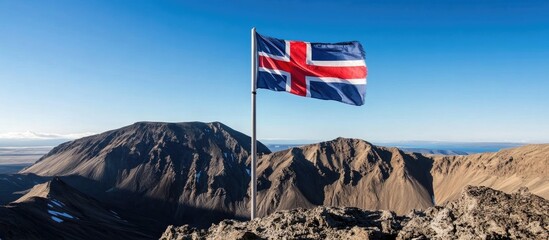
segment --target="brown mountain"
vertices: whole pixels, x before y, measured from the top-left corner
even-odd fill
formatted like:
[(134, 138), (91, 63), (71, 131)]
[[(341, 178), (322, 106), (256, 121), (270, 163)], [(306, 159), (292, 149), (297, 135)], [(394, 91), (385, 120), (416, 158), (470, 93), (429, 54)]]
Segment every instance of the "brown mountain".
[(433, 205), (432, 198), (433, 194), (432, 179), (429, 172), (431, 168), (432, 160), (420, 154), (406, 153), (396, 148), (377, 147), (363, 140), (339, 138), (334, 140), (290, 149), (267, 155), (260, 159), (260, 163), (258, 167), (259, 175), (259, 209), (260, 215), (265, 215), (274, 211), (299, 207), (309, 208), (320, 205), (329, 206), (348, 206), (369, 209), (389, 209), (399, 213), (403, 213), (415, 208), (426, 208)]
[(509, 149), (505, 149), (495, 153), (485, 153), (466, 156), (437, 156), (433, 157), (434, 164), (431, 173), (434, 179), (433, 183), (436, 202), (441, 203), (456, 199), (461, 191), (466, 185), (485, 186), (504, 191), (509, 193), (517, 190), (521, 187), (528, 187), (532, 193), (543, 197), (549, 200), (549, 144), (540, 144), (536, 145), (528, 145)]
[(58, 178), (53, 178), (52, 181), (34, 186), (29, 192), (17, 200), (5, 206), (0, 206), (0, 238), (5, 239), (151, 239), (152, 237), (143, 233), (139, 227), (130, 223), (115, 211), (110, 209), (103, 204), (71, 187)]
[[(246, 161), (249, 157), (250, 141), (249, 137), (220, 123), (172, 123), (140, 122), (123, 128), (61, 144), (21, 173), (32, 173), (44, 176), (72, 176), (65, 181), (80, 190), (103, 201), (127, 210), (132, 210), (166, 223), (179, 223), (206, 224), (226, 218), (239, 217), (237, 209), (242, 209), (248, 193), (247, 188), (250, 178), (247, 172)], [(269, 153), (268, 149), (262, 144), (258, 144), (258, 153)]]
[[(156, 231), (162, 231), (167, 224), (188, 224), (204, 227), (226, 218), (246, 218), (249, 214), (249, 158), (250, 138), (220, 123), (165, 123), (141, 122), (123, 128), (61, 144), (33, 165), (10, 178), (39, 175), (43, 179), (60, 175), (64, 181), (82, 192), (118, 209), (157, 220)], [(510, 192), (527, 185), (533, 193), (548, 198), (548, 187), (549, 145), (532, 145), (491, 153), (462, 156), (427, 156), (416, 153), (407, 153), (395, 148), (377, 147), (363, 140), (339, 138), (331, 141), (297, 147), (273, 153), (259, 143), (258, 188), (259, 212), (262, 217), (274, 211), (299, 207), (310, 208), (320, 205), (357, 207), (367, 209), (388, 209), (401, 214), (413, 209), (425, 209), (437, 203), (443, 203), (457, 198), (465, 185), (484, 185)]]
[(276, 210), (292, 209), (298, 207), (311, 208), (315, 206), (340, 206), (357, 207), (365, 209), (387, 209), (403, 215), (413, 209), (424, 209), (437, 203), (441, 204), (458, 198), (461, 191), (466, 185), (486, 186), (509, 193), (528, 186), (531, 192), (549, 200), (549, 144), (529, 145), (507, 149), (494, 153), (487, 153), (464, 156), (442, 156), (407, 153), (395, 148), (378, 147), (361, 140), (339, 138), (334, 140), (290, 149), (266, 155), (261, 159), (258, 167), (259, 175), (259, 213), (263, 216)]

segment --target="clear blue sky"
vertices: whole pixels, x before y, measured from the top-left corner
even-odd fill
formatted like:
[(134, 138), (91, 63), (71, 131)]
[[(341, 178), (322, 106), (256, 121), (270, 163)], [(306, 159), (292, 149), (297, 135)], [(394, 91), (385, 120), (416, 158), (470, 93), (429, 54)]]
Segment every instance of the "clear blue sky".
[(361, 138), (372, 141), (421, 140), (477, 141), (522, 141), (549, 142), (549, 1), (438, 1), (229, 1), (170, 1), (2, 0), (0, 4), (0, 133), (33, 131), (43, 133), (68, 134), (86, 132), (101, 132), (140, 121), (220, 121), (247, 134), (250, 130), (249, 29), (255, 25), (260, 33), (280, 38), (321, 42), (360, 41), (365, 47), (369, 71), (366, 104), (359, 107), (262, 90), (258, 94), (258, 138), (263, 139), (301, 139), (326, 140), (340, 136)]

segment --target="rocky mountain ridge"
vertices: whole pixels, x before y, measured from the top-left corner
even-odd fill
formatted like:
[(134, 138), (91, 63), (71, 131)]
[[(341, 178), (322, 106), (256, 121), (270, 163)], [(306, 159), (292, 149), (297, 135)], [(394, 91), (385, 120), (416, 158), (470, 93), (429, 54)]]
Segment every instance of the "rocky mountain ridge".
[(7, 239), (113, 239), (153, 239), (143, 228), (129, 222), (115, 210), (67, 185), (57, 177), (45, 183), (36, 185), (20, 198), (10, 204), (0, 207), (0, 239)]

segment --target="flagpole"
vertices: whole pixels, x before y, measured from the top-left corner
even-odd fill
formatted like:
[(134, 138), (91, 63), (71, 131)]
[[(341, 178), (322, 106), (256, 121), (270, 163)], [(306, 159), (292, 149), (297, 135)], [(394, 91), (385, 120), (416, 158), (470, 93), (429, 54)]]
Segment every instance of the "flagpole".
[(256, 208), (257, 204), (256, 200), (257, 192), (257, 178), (256, 174), (257, 162), (257, 152), (256, 129), (256, 81), (257, 67), (256, 60), (257, 62), (255, 28), (254, 26), (251, 30), (251, 121), (252, 125), (251, 126), (252, 130), (251, 137), (251, 196), (251, 202), (250, 206), (251, 210), (251, 221), (257, 217)]

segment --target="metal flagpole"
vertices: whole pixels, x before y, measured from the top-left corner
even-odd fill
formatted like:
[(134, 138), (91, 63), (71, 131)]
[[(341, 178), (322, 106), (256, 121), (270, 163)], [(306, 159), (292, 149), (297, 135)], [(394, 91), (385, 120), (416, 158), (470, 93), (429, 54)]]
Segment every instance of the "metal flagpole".
[(251, 30), (251, 120), (252, 124), (251, 126), (252, 130), (251, 137), (251, 196), (251, 202), (250, 206), (251, 210), (251, 220), (256, 219), (256, 211), (257, 179), (256, 173), (257, 161), (257, 152), (256, 129), (256, 79), (257, 69), (256, 60), (257, 62), (255, 28), (254, 26)]

